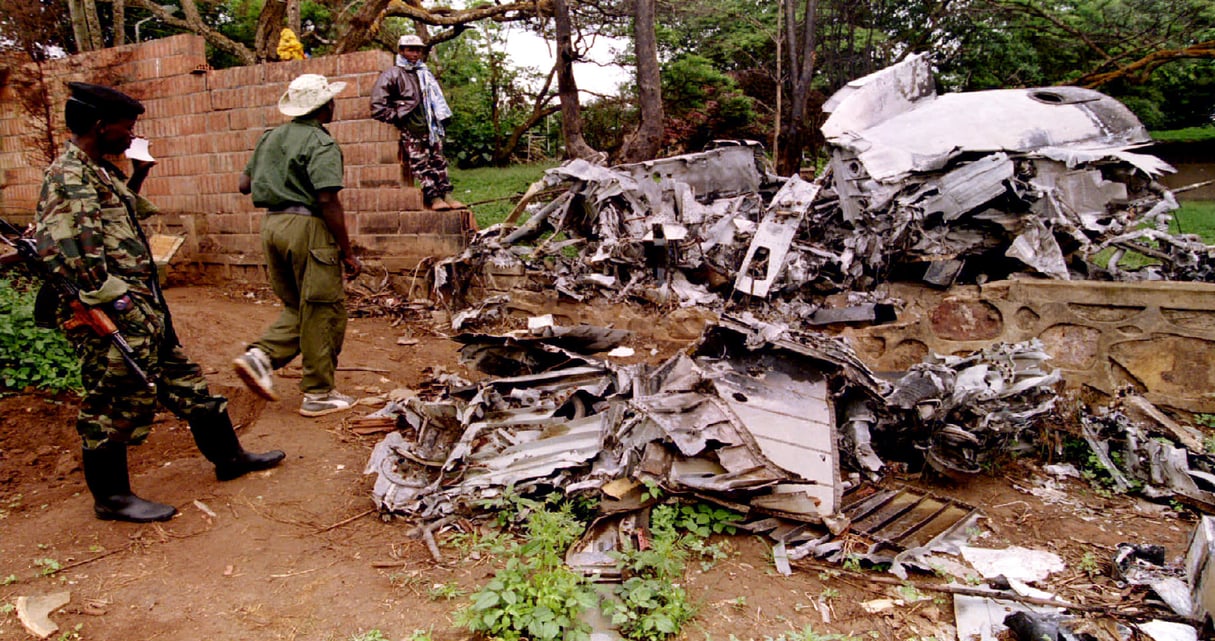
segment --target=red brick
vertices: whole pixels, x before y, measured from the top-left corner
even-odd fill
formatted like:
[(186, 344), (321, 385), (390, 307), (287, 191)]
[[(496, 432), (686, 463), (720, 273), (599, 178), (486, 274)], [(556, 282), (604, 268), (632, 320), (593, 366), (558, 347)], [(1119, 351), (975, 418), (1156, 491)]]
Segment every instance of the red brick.
[(166, 76), (187, 75), (200, 63), (193, 57), (181, 55), (176, 55), (161, 59), (159, 69), (159, 75)]
[(281, 84), (284, 90), (287, 84), (301, 73), (301, 61), (288, 61), (280, 62), (268, 63), (264, 65), (266, 82), (275, 85)]
[(375, 198), (375, 194), (366, 190), (354, 189), (343, 189), (340, 193), (340, 197), (344, 210), (349, 214), (357, 214), (377, 211)]
[(337, 73), (344, 75), (374, 71), (379, 72), (393, 64), (394, 56), (392, 52), (377, 49), (357, 52), (336, 56), (337, 64)]
[(360, 188), (397, 188), (401, 186), (399, 165), (392, 166), (376, 165), (357, 167), (347, 171), (348, 175), (353, 174), (352, 186)]
[(338, 74), (338, 56), (318, 56), (301, 61), (301, 67), (297, 73), (307, 73), (323, 75), (332, 82)]
[(261, 130), (266, 128), (267, 124), (265, 117), (265, 109), (258, 107), (235, 109), (229, 112), (230, 128), (234, 130), (251, 129), (256, 129)]
[(400, 227), (400, 215), (396, 212), (364, 212), (357, 214), (354, 234), (397, 234)]
[(335, 100), (335, 117), (344, 120), (365, 119), (370, 118), (370, 106), (369, 99), (361, 96), (349, 98), (339, 98)]
[(213, 71), (209, 73), (209, 81), (213, 89), (223, 89), (259, 85), (265, 83), (265, 65), (259, 64)]
[(193, 136), (201, 134), (206, 135), (209, 137), (215, 134), (208, 129), (208, 119), (206, 115), (200, 114), (193, 114), (191, 115), (183, 115), (176, 118), (180, 125), (180, 135), (185, 136)]
[(202, 219), (207, 222), (207, 231), (213, 233), (253, 233), (253, 225), (249, 221), (249, 214), (205, 214)]
[[(387, 189), (381, 190), (381, 197), (380, 206), (385, 211), (414, 211), (423, 209), (422, 195), (420, 189), (403, 187), (396, 189)], [(407, 224), (407, 221), (403, 219), (402, 224), (403, 230)]]
[(183, 176), (190, 175), (190, 157), (187, 155), (173, 155), (173, 157), (160, 157), (154, 170), (157, 176)]

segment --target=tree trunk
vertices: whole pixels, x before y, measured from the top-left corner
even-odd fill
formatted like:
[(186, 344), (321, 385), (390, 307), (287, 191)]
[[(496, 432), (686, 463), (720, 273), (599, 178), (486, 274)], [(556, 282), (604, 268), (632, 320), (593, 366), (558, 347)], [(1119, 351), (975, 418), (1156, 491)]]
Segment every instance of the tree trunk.
[(88, 28), (89, 37), (91, 46), (90, 50), (98, 50), (106, 48), (96, 6), (95, 0), (80, 0), (81, 5)]
[(562, 120), (562, 136), (565, 143), (565, 159), (579, 158), (590, 159), (598, 153), (586, 143), (582, 133), (579, 94), (573, 70), (575, 56), (572, 43), (572, 26), (568, 6), (564, 0), (553, 0), (553, 4), (557, 55), (555, 63)]
[(660, 70), (658, 63), (655, 24), (655, 10), (656, 0), (637, 0), (634, 21), (635, 52), (637, 59), (637, 79), (640, 108), (640, 122), (636, 135), (625, 143), (621, 154), (623, 162), (637, 162), (654, 158), (660, 149), (664, 127), (664, 117), (662, 104)]
[(104, 47), (100, 41), (100, 27), (96, 12), (96, 6), (93, 0), (68, 0), (69, 17), (76, 43), (77, 52), (95, 51)]
[(297, 36), (301, 35), (301, 5), (300, 0), (286, 0), (286, 26), (290, 28)]
[(385, 10), (391, 0), (366, 0), (350, 19), (345, 26), (339, 33), (341, 34), (334, 47), (334, 54), (350, 53), (358, 50), (370, 40), (371, 27), (378, 22), (380, 16)]
[(259, 15), (255, 35), (254, 45), (256, 58), (260, 61), (277, 60), (277, 44), (284, 24), (287, 11), (287, 3), (283, 0), (266, 0)]
[(113, 0), (112, 4), (114, 37), (113, 46), (117, 47), (125, 45), (125, 0)]
[(791, 176), (800, 170), (802, 154), (806, 143), (806, 113), (809, 100), (810, 86), (815, 67), (817, 0), (805, 0), (800, 39), (794, 0), (783, 0), (783, 6), (790, 67), (790, 108), (785, 122), (780, 123), (781, 130), (780, 154), (776, 161), (777, 174)]

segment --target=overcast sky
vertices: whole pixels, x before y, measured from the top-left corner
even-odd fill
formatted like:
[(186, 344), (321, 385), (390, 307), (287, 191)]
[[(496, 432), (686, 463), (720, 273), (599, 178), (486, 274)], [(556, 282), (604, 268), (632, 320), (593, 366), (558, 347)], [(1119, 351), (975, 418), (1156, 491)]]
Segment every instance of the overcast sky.
[[(601, 94), (619, 94), (618, 85), (629, 80), (630, 72), (620, 66), (609, 64), (614, 58), (614, 48), (619, 49), (624, 45), (609, 39), (598, 38), (588, 55), (590, 59), (603, 64), (587, 63), (575, 63), (574, 72), (576, 82), (580, 90)], [(551, 69), (555, 57), (550, 49), (553, 45), (530, 31), (512, 26), (508, 26), (507, 53), (514, 64), (521, 66), (530, 66), (545, 72)]]

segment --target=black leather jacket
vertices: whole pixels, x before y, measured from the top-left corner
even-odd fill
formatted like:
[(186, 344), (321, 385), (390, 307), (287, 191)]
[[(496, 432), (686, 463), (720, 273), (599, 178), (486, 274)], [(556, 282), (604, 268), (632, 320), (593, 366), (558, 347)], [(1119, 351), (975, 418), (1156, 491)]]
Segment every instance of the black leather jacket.
[(394, 66), (381, 73), (373, 87), (370, 100), (371, 116), (376, 120), (390, 124), (400, 129), (414, 130), (420, 123), (422, 133), (426, 132), (426, 121), (421, 99), (422, 95), (417, 73), (398, 66)]

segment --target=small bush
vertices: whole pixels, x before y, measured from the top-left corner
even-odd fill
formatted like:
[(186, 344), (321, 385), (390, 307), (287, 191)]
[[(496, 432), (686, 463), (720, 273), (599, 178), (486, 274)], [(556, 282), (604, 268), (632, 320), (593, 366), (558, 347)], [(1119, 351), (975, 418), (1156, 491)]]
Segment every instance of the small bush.
[(32, 387), (54, 393), (81, 389), (78, 359), (70, 345), (60, 332), (36, 327), (32, 316), (36, 289), (28, 280), (0, 280), (0, 394), (16, 392)]

